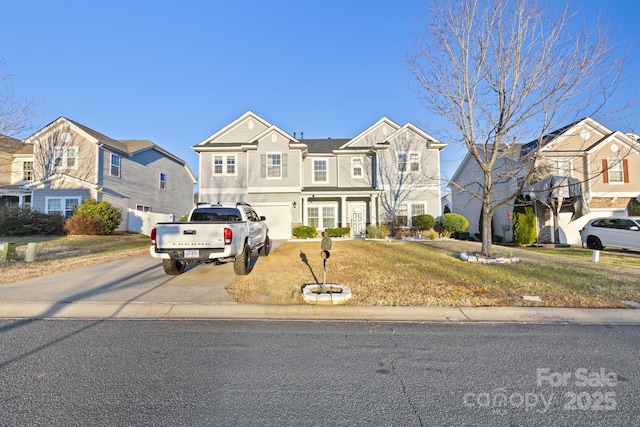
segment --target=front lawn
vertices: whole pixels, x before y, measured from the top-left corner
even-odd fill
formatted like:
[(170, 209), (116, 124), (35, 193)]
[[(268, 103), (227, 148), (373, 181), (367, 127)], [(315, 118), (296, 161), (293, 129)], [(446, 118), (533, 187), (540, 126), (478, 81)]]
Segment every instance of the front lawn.
[[(505, 248), (495, 247), (521, 258), (522, 262), (514, 264), (479, 264), (462, 262), (458, 256), (461, 250), (475, 251), (479, 249), (478, 243), (453, 241), (435, 242), (397, 242), (350, 240), (340, 241), (334, 240), (331, 256), (327, 261), (327, 283), (337, 283), (351, 288), (353, 296), (347, 305), (444, 306), (544, 306), (567, 307), (627, 307), (621, 300), (640, 301), (640, 258), (602, 252), (599, 263), (591, 262), (592, 251), (584, 249), (561, 250)], [(287, 242), (266, 258), (260, 258), (251, 274), (236, 279), (227, 289), (238, 302), (257, 304), (303, 304), (300, 289), (303, 284), (323, 282), (323, 271), (319, 242)], [(527, 301), (522, 296), (538, 296), (543, 302)]]

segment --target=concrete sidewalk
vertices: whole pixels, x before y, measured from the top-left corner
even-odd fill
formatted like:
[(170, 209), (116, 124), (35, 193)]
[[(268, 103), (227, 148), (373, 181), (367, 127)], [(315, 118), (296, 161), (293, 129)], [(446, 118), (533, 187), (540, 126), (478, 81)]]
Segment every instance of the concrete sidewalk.
[(468, 322), (608, 324), (633, 325), (640, 324), (640, 309), (591, 309), (528, 307), (399, 307), (377, 306), (370, 307), (293, 305), (248, 305), (235, 303), (224, 287), (235, 278), (232, 265), (199, 265), (178, 276), (165, 276), (159, 261), (146, 255), (131, 258), (11, 284), (0, 286), (0, 318), (11, 319), (232, 319), (386, 321), (450, 323)]

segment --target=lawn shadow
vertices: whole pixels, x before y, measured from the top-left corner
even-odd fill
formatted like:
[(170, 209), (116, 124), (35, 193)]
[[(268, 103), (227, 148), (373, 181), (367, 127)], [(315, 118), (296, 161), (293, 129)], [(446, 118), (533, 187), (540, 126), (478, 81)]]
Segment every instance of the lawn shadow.
[(300, 252), (300, 257), (303, 263), (306, 264), (310, 271), (316, 284), (318, 284), (320, 283), (318, 279), (308, 261), (308, 259), (305, 253), (301, 251)]

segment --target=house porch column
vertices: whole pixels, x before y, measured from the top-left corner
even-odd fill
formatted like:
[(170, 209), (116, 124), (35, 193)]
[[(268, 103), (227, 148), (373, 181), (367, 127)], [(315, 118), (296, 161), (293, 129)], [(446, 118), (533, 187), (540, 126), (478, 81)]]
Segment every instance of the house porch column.
[(341, 222), (340, 227), (346, 227), (347, 221), (348, 223), (347, 213), (347, 209), (346, 196), (341, 196), (341, 207), (340, 205), (341, 213)]

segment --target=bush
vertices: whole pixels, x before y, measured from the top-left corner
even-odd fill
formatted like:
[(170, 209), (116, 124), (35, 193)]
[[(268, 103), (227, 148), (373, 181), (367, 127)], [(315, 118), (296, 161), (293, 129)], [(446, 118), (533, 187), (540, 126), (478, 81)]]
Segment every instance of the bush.
[(469, 224), (467, 219), (463, 216), (459, 214), (453, 213), (448, 213), (442, 215), (440, 222), (442, 226), (444, 232), (450, 234), (456, 231), (463, 231), (467, 229)]
[(435, 219), (432, 215), (428, 214), (422, 214), (416, 216), (412, 218), (412, 223), (414, 228), (418, 231), (425, 231), (433, 229), (436, 223)]
[(632, 198), (629, 203), (628, 205), (628, 209), (630, 216), (640, 216), (640, 203), (636, 198)]
[(74, 208), (74, 216), (79, 215), (84, 215), (92, 218), (100, 225), (101, 235), (108, 235), (113, 233), (115, 229), (119, 226), (122, 220), (122, 215), (120, 211), (105, 201), (98, 202), (94, 199), (84, 199), (81, 204)]
[(63, 234), (64, 217), (59, 214), (45, 214), (27, 207), (23, 208), (16, 208), (0, 210), (0, 235), (7, 235), (11, 236), (20, 235), (59, 235)]
[(515, 212), (513, 220), (513, 236), (514, 244), (521, 246), (525, 246), (533, 244), (536, 240), (536, 216), (533, 208), (529, 206), (524, 208), (524, 213), (520, 212)]
[(302, 239), (313, 238), (317, 237), (317, 231), (315, 227), (311, 226), (296, 226), (298, 227), (294, 227), (292, 231), (294, 236), (295, 236), (299, 239)]
[(102, 227), (98, 220), (85, 214), (77, 214), (67, 219), (64, 226), (64, 230), (70, 235), (104, 235)]
[(337, 238), (350, 235), (350, 227), (342, 227), (338, 228), (327, 228), (325, 231), (328, 237), (335, 237)]
[(367, 232), (367, 237), (377, 239), (383, 239), (388, 237), (389, 236), (389, 232), (388, 228), (384, 225), (383, 224), (379, 224), (377, 225), (368, 225), (366, 230)]

